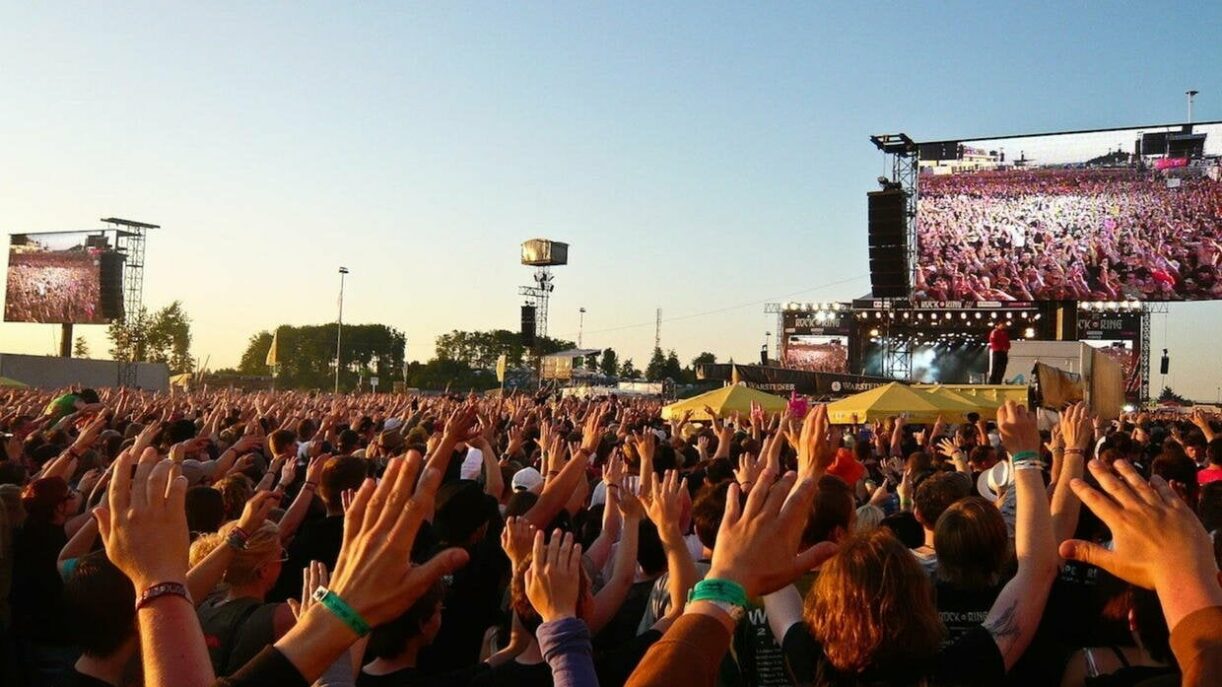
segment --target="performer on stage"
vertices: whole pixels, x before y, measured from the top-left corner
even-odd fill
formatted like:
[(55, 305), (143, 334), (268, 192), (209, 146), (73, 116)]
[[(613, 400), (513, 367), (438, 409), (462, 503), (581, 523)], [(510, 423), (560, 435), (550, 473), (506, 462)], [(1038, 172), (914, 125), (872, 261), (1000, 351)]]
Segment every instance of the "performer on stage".
[(990, 355), (989, 384), (1002, 384), (1008, 360), (1008, 352), (1010, 348), (1010, 338), (1004, 322), (998, 322), (990, 333), (988, 340)]

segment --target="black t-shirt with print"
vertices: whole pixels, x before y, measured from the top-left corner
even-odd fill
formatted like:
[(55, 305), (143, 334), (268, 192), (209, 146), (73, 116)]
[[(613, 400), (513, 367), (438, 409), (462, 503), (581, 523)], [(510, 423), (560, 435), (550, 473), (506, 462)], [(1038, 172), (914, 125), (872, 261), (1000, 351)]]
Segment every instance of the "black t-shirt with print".
[(936, 604), (940, 618), (948, 630), (948, 634), (944, 644), (950, 644), (973, 628), (983, 623), (1002, 588), (1001, 584), (979, 588), (964, 587), (945, 581), (937, 581), (936, 586)]

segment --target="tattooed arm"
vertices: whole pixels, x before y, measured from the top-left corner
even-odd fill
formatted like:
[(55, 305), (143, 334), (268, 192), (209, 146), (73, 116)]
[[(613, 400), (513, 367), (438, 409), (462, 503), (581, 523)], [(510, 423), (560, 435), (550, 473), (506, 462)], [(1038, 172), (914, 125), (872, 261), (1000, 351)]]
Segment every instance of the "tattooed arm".
[[(1018, 572), (1005, 586), (990, 610), (983, 626), (993, 635), (1008, 672), (1027, 649), (1039, 624), (1057, 568), (1058, 558), (1051, 520), (1050, 507), (1040, 469), (1016, 469), (1014, 479), (1017, 506), (1015, 548), (1018, 561)], [(999, 408), (998, 420), (1004, 443), (1012, 455), (1039, 449), (1039, 435), (1035, 428), (1035, 418), (1021, 407)]]

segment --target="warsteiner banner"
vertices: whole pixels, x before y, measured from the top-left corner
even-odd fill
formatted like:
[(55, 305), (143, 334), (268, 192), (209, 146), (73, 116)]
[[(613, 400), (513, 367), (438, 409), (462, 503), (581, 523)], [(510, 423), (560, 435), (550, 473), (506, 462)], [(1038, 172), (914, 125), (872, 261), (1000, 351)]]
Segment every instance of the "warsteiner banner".
[(700, 379), (742, 383), (751, 388), (783, 396), (796, 392), (803, 395), (821, 397), (842, 397), (869, 390), (896, 381), (888, 378), (819, 372), (753, 365), (713, 364), (700, 366), (697, 371)]

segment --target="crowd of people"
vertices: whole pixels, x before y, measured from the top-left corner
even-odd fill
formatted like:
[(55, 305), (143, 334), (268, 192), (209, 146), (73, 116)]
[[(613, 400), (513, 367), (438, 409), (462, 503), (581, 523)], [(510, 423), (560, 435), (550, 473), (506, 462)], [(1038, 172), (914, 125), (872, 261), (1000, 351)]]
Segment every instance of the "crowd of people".
[(536, 395), (425, 397), (209, 390), (173, 393), (80, 390), (0, 392), (0, 684), (22, 687), (73, 685), (561, 685), (1114, 685), (1222, 685), (1222, 604), (1216, 531), (1222, 524), (1222, 443), (1215, 418), (1138, 414), (1103, 422), (1079, 405), (1064, 409), (1050, 431), (1040, 431), (1036, 413), (1008, 402), (993, 421), (913, 425), (902, 416), (850, 426), (831, 426), (825, 409), (664, 418), (659, 401)]
[(5, 321), (47, 323), (96, 323), (100, 301), (100, 279), (98, 258), (89, 250), (40, 251), (12, 251), (9, 257), (5, 311)]
[(848, 372), (848, 348), (845, 337), (832, 338), (823, 341), (797, 336), (789, 338), (784, 347), (784, 367), (816, 372), (824, 372), (844, 374)]
[(1133, 298), (1148, 300), (1214, 299), (1222, 297), (1222, 183), (1202, 175), (1186, 176), (1170, 187), (1162, 174), (1133, 168), (1019, 168), (921, 177), (917, 235), (919, 259), (915, 287), (920, 296), (934, 299), (1115, 301)]

